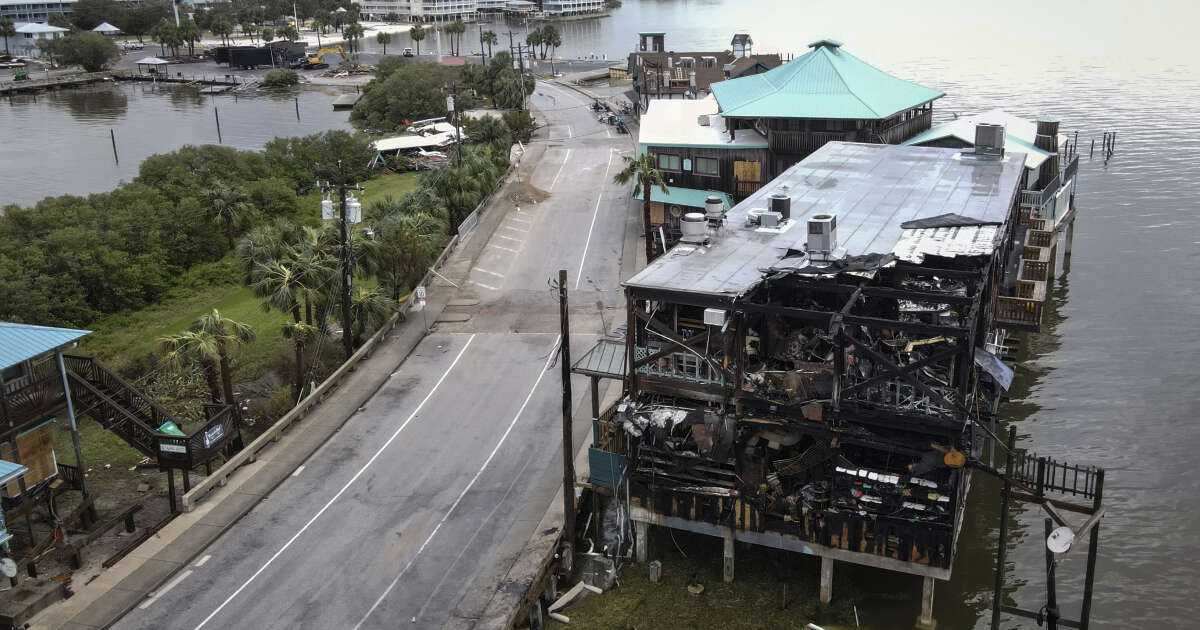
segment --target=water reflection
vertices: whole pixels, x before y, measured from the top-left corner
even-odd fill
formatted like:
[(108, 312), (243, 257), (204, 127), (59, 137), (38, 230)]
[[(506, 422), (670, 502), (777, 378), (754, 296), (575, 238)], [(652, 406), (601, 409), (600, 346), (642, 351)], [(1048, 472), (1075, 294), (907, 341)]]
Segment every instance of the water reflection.
[(61, 107), (66, 107), (74, 119), (81, 121), (105, 121), (124, 116), (128, 107), (128, 96), (123, 90), (106, 87), (75, 90), (68, 90), (48, 93), (47, 98), (51, 104)]

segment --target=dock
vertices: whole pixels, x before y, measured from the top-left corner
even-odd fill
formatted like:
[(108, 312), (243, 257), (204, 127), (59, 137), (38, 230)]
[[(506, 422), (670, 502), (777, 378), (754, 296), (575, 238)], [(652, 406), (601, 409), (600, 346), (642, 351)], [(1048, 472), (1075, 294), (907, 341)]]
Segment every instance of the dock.
[(244, 83), (239, 77), (232, 75), (188, 75), (178, 72), (173, 76), (157, 75), (132, 72), (110, 71), (106, 72), (84, 73), (62, 76), (0, 83), (0, 96), (34, 92), (46, 90), (81, 87), (103, 81), (138, 81), (160, 83), (172, 83), (206, 87), (216, 89), (230, 89), (240, 86)]
[(334, 101), (332, 105), (333, 110), (335, 111), (352, 109), (356, 103), (360, 100), (362, 94), (358, 93), (352, 94), (348, 93), (339, 96)]

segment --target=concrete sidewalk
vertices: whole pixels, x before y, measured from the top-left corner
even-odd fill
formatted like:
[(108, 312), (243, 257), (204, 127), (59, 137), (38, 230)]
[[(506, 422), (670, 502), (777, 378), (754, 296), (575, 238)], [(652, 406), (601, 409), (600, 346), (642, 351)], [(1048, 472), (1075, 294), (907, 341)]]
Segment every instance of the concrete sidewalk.
[[(297, 469), (356, 413), (369, 405), (372, 397), (398, 369), (426, 333), (425, 322), (433, 326), (455, 293), (444, 280), (436, 279), (429, 289), (425, 313), (412, 312), (389, 333), (386, 340), (345, 379), (320, 405), (286, 431), (278, 444), (261, 451), (256, 461), (236, 470), (225, 487), (216, 489), (190, 512), (181, 514), (110, 569), (93, 576), (75, 575), (76, 595), (39, 613), (31, 621), (31, 628), (76, 630), (104, 628), (121, 618), (126, 612), (173, 587), (172, 577), (190, 570), (188, 565), (204, 563), (203, 551)], [(475, 228), (459, 244), (443, 268), (444, 274), (458, 283), (470, 266), (512, 205), (511, 196), (517, 188), (515, 171), (493, 196)], [(520, 163), (520, 176), (526, 182), (543, 149), (530, 149)]]

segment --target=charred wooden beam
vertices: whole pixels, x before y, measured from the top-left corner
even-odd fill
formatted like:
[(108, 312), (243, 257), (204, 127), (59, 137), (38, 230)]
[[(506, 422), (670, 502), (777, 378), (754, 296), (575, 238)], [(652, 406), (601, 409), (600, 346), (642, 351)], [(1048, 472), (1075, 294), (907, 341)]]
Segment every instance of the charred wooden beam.
[(899, 288), (868, 286), (863, 288), (863, 294), (869, 297), (880, 297), (902, 299), (920, 302), (932, 302), (959, 305), (966, 305), (974, 303), (975, 297), (970, 295), (960, 295), (923, 291), (917, 291)]
[(741, 305), (742, 310), (748, 313), (776, 315), (805, 321), (827, 329), (832, 320), (834, 313), (830, 312), (768, 304), (752, 304), (748, 303)]
[(847, 315), (843, 317), (845, 323), (862, 325), (878, 329), (909, 332), (933, 336), (939, 335), (960, 338), (969, 335), (969, 329), (951, 326), (927, 324), (919, 322), (908, 322), (883, 318), (854, 315)]
[[(948, 359), (963, 351), (958, 348), (948, 349), (915, 362), (899, 366), (903, 371), (913, 372), (927, 366)], [(846, 389), (842, 392), (843, 396), (865, 389), (871, 385), (884, 381), (890, 376), (888, 373), (871, 377)]]
[(973, 270), (961, 270), (934, 268), (898, 261), (893, 268), (894, 271), (910, 274), (943, 277), (950, 278), (973, 279), (979, 278), (985, 271), (981, 269)]
[(959, 409), (961, 405), (948, 400), (938, 392), (901, 368), (888, 358), (873, 349), (866, 343), (859, 340), (843, 331), (841, 335), (846, 342), (855, 344), (856, 350), (862, 350), (871, 360), (884, 369), (907, 382), (932, 399), (941, 406), (948, 409)]

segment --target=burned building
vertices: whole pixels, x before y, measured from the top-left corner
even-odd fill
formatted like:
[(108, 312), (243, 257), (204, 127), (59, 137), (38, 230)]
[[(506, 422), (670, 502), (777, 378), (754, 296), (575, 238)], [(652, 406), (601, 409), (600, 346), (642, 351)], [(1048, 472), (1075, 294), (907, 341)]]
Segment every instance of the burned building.
[(1014, 291), (1008, 275), (1025, 235), (1018, 213), (1024, 154), (830, 141), (721, 217), (697, 216), (679, 244), (625, 283), (628, 307), (624, 362), (625, 396), (611, 416), (599, 422), (592, 466), (594, 483), (611, 485), (635, 522), (638, 555), (644, 557), (647, 524), (662, 525), (726, 538), (726, 579), (732, 579), (734, 540), (822, 556), (822, 597), (828, 599), (834, 559), (924, 576), (931, 605), (933, 579), (949, 579), (971, 475), (966, 464), (995, 432), (995, 403), (1013, 374), (993, 353), (1000, 330), (993, 313), (998, 298)]

